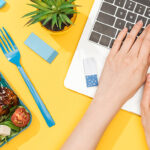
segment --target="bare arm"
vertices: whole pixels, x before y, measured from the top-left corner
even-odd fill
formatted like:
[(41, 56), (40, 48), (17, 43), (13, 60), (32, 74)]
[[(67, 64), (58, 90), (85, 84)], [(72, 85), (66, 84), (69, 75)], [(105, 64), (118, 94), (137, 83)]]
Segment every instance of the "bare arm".
[(147, 142), (149, 148), (150, 150), (150, 74), (148, 74), (144, 89), (143, 96), (141, 103), (141, 108), (142, 122), (144, 129)]
[(134, 27), (130, 33), (127, 36), (122, 46), (121, 44), (127, 33), (127, 29), (122, 30), (116, 40), (113, 46), (107, 59), (100, 79), (99, 86), (94, 99), (86, 113), (83, 118), (78, 125), (71, 135), (62, 148), (62, 150), (95, 150), (98, 143), (103, 133), (107, 127), (110, 122), (123, 104), (131, 97), (132, 97), (145, 81), (148, 68), (149, 64), (148, 63), (148, 59), (150, 52), (150, 27), (147, 27), (138, 39), (134, 42), (136, 37), (138, 33), (142, 27), (143, 24), (140, 20)]

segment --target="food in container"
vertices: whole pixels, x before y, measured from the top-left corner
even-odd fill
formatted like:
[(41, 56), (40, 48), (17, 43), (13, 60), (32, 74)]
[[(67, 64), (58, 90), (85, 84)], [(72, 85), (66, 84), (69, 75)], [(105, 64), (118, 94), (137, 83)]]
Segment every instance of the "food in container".
[(32, 118), (30, 111), (27, 108), (14, 92), (8, 84), (2, 75), (1, 73), (0, 76), (0, 147), (1, 147), (17, 135), (24, 130), (30, 125)]

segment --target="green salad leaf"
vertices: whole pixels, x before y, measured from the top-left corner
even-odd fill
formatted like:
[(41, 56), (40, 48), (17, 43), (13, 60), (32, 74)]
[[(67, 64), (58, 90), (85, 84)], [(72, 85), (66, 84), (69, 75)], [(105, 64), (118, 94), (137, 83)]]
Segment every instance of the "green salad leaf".
[(13, 131), (12, 131), (10, 136), (7, 136), (8, 139), (17, 135), (19, 132)]
[(4, 144), (3, 143), (8, 141), (8, 139), (18, 134), (22, 129), (23, 128), (20, 128), (14, 125), (11, 121), (11, 117), (14, 112), (18, 106), (13, 106), (15, 107), (10, 108), (10, 110), (9, 114), (1, 116), (0, 119), (0, 125), (5, 125), (11, 128), (11, 132), (10, 136), (4, 136), (0, 135), (0, 145)]
[(5, 125), (11, 128), (11, 130), (13, 130), (17, 132), (19, 132), (21, 129), (13, 124), (11, 121), (7, 120), (8, 121), (5, 121), (1, 123), (0, 124), (1, 125)]
[(5, 142), (7, 142), (8, 137), (2, 136), (0, 136), (0, 145), (1, 145)]
[(8, 119), (9, 118), (9, 114), (5, 115), (4, 115), (0, 117), (0, 123), (3, 121)]
[(7, 120), (8, 121), (5, 121), (1, 123), (0, 124), (1, 125), (5, 125), (11, 128), (11, 134), (8, 136), (0, 136), (0, 145), (1, 145), (5, 142), (7, 142), (9, 138), (13, 137), (19, 133), (22, 129), (18, 127), (15, 126), (11, 121)]

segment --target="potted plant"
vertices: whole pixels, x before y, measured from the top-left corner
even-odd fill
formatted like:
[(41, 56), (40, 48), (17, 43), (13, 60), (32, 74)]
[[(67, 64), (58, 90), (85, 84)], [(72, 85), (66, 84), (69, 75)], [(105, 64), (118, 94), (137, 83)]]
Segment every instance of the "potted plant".
[(36, 10), (26, 14), (24, 17), (30, 17), (30, 19), (27, 23), (27, 25), (31, 25), (36, 23), (39, 22), (46, 28), (54, 33), (68, 30), (70, 27), (74, 22), (76, 18), (76, 13), (77, 13), (76, 9), (77, 5), (74, 4), (75, 0), (31, 0), (32, 4), (27, 4), (29, 5), (35, 8), (36, 8)]

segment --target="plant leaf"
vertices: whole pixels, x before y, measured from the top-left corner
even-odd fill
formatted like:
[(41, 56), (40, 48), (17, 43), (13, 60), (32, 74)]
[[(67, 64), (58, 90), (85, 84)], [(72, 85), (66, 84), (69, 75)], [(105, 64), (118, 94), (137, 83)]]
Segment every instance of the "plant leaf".
[(62, 14), (62, 16), (65, 21), (66, 22), (70, 24), (73, 24), (71, 20), (66, 16), (68, 15)]
[(76, 5), (68, 3), (69, 4), (65, 4), (64, 2), (64, 4), (60, 6), (60, 9), (73, 8), (76, 6)]
[(67, 25), (67, 23), (63, 17), (61, 13), (60, 15), (59, 15), (62, 22), (66, 25)]
[(35, 14), (40, 13), (40, 10), (38, 10), (28, 13), (22, 17), (26, 17), (31, 16)]
[(42, 12), (31, 17), (32, 19), (36, 19), (49, 14), (49, 11), (44, 11), (46, 12)]
[(57, 14), (54, 14), (52, 17), (52, 30), (54, 26), (56, 23), (57, 25)]
[(60, 7), (62, 3), (62, 0), (56, 0), (56, 3), (57, 7)]
[(68, 9), (66, 10), (61, 11), (63, 12), (63, 13), (68, 15), (69, 14), (73, 14), (78, 13), (73, 9)]
[(62, 27), (62, 21), (60, 17), (59, 17), (58, 21), (59, 29), (63, 28)]
[(48, 5), (40, 0), (31, 0), (32, 2), (42, 7), (49, 8), (49, 5)]
[(62, 24), (69, 25), (69, 24), (73, 24), (71, 20), (68, 16), (74, 14), (78, 12), (73, 8), (79, 6), (72, 3), (76, 1), (74, 0), (30, 0), (34, 3), (28, 5), (33, 7), (39, 10), (37, 10), (30, 12), (23, 16), (24, 17), (30, 17), (30, 19), (27, 23), (27, 25), (29, 25), (34, 24), (38, 22), (43, 21), (43, 25), (45, 25), (50, 21), (51, 21), (51, 25), (53, 29), (55, 25), (61, 29), (62, 28)]
[(35, 19), (30, 19), (27, 23), (26, 25), (30, 26), (31, 25), (44, 20), (48, 17), (46, 15)]
[(43, 23), (43, 25), (45, 25), (52, 19), (52, 15), (50, 14), (45, 20)]
[(52, 5), (56, 6), (56, 2), (53, 0), (42, 0), (45, 2), (50, 6), (54, 6)]
[(68, 2), (72, 3), (77, 0), (70, 0)]
[(41, 10), (45, 11), (50, 10), (46, 8), (36, 4), (28, 4), (28, 5), (38, 9)]

